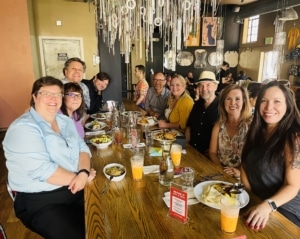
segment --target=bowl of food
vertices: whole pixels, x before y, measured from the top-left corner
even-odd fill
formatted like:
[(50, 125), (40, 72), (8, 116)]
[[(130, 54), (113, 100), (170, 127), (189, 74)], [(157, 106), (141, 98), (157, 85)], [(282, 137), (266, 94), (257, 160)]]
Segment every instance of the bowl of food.
[(109, 136), (105, 134), (100, 135), (96, 136), (91, 139), (90, 140), (91, 144), (98, 148), (105, 148), (109, 146), (111, 143), (112, 145), (112, 138)]
[(122, 164), (114, 163), (110, 163), (112, 164), (108, 164), (103, 168), (103, 172), (107, 179), (109, 179), (116, 182), (123, 180), (126, 174), (126, 169)]

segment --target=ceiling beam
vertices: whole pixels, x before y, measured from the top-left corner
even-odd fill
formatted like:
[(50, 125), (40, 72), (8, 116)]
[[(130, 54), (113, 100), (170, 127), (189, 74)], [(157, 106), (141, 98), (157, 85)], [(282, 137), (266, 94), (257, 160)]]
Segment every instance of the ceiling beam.
[(241, 6), (239, 13), (238, 11), (238, 16), (243, 19), (246, 18), (257, 15), (261, 15), (269, 13), (278, 11), (285, 8), (290, 7), (300, 6), (300, 1), (298, 0), (291, 0), (285, 1), (285, 5), (282, 0), (275, 1), (277, 0), (262, 0)]

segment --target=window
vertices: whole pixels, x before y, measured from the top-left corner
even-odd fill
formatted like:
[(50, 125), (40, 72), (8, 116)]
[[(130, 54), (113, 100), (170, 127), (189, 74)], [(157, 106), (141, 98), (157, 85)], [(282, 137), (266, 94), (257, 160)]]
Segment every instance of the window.
[(258, 15), (256, 16), (255, 16), (245, 19), (244, 26), (243, 39), (243, 43), (250, 43), (257, 42), (258, 35), (259, 19), (259, 15)]

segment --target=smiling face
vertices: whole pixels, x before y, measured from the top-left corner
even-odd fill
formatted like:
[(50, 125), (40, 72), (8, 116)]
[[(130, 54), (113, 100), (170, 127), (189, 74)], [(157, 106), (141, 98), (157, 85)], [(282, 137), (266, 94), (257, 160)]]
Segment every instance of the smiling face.
[(64, 101), (64, 103), (68, 112), (68, 115), (71, 116), (73, 112), (77, 110), (81, 105), (83, 100), (82, 97), (81, 93), (73, 91), (69, 91), (71, 92), (65, 92)]
[(276, 86), (267, 89), (260, 103), (259, 110), (261, 116), (264, 120), (269, 126), (276, 126), (283, 117), (285, 114), (287, 109), (286, 100), (284, 95), (280, 88)]
[(66, 68), (64, 72), (65, 76), (65, 78), (71, 82), (75, 82), (78, 83), (82, 80), (84, 71), (84, 67), (83, 66), (80, 62), (74, 61), (72, 61), (67, 68)]
[(224, 103), (225, 109), (229, 116), (230, 115), (240, 115), (243, 105), (243, 98), (241, 90), (237, 89), (230, 90), (226, 97)]
[(202, 81), (198, 83), (197, 90), (199, 90), (199, 92), (201, 96), (205, 101), (209, 101), (209, 100), (214, 98), (215, 96), (215, 92), (217, 89), (217, 84), (213, 82), (209, 81)]
[(95, 87), (98, 91), (102, 91), (106, 89), (109, 83), (109, 81), (107, 80), (100, 80), (96, 78), (93, 80), (93, 82)]
[(159, 93), (162, 91), (166, 84), (166, 80), (164, 74), (160, 73), (158, 73), (154, 75), (153, 82), (155, 90)]
[(37, 112), (44, 117), (48, 117), (50, 115), (56, 114), (59, 110), (62, 104), (62, 92), (58, 85), (53, 85), (51, 86), (45, 86), (41, 87), (36, 95), (32, 95), (34, 102), (34, 107)]
[(173, 96), (176, 98), (180, 97), (182, 95), (186, 88), (186, 84), (184, 78), (181, 76), (176, 76), (171, 79), (170, 86), (170, 90)]

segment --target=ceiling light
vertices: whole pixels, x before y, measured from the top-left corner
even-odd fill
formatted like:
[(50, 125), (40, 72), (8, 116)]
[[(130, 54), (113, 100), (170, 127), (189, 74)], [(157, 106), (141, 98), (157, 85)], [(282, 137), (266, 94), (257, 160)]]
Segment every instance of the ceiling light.
[(283, 9), (280, 13), (279, 11), (279, 15), (278, 20), (283, 21), (295, 20), (298, 19), (298, 15), (296, 11), (295, 12), (294, 8), (285, 8), (287, 9)]
[(245, 21), (241, 18), (240, 17), (240, 16), (236, 14), (234, 18), (234, 23), (239, 24), (243, 24), (244, 22)]

